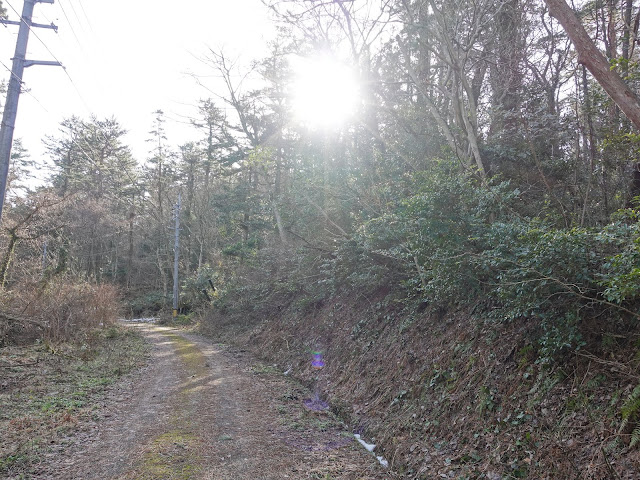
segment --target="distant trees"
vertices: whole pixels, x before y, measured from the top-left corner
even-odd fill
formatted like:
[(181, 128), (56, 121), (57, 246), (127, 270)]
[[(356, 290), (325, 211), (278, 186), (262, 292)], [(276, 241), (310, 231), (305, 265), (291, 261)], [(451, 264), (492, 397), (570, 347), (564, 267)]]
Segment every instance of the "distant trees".
[(52, 252), (69, 259), (70, 264), (63, 267), (82, 272), (89, 277), (97, 280), (122, 278), (121, 265), (118, 250), (125, 251), (122, 245), (125, 241), (126, 223), (136, 196), (140, 192), (137, 167), (128, 147), (123, 144), (124, 131), (115, 119), (100, 120), (94, 117), (88, 120), (73, 117), (62, 122), (59, 135), (47, 138), (46, 145), (55, 167), (51, 180), (55, 192), (62, 198), (69, 198), (65, 228), (53, 238), (50, 246)]
[(95, 116), (88, 121), (73, 117), (62, 122), (60, 137), (49, 137), (46, 141), (48, 151), (57, 169), (52, 181), (61, 196), (77, 193), (98, 199), (106, 198), (119, 199), (126, 196), (135, 183), (135, 172), (136, 164), (128, 148), (121, 141), (126, 132), (115, 119), (98, 120)]
[[(10, 268), (17, 254), (20, 260), (20, 271), (17, 277), (37, 278), (44, 273), (39, 262), (40, 254), (40, 243), (43, 238), (57, 236), (65, 226), (65, 220), (62, 214), (66, 199), (47, 192), (41, 192), (37, 194), (33, 194), (25, 198), (18, 197), (12, 204), (3, 226), (6, 238), (6, 242), (0, 255), (0, 287), (4, 288), (9, 280)], [(18, 247), (24, 247), (22, 252), (17, 252)]]

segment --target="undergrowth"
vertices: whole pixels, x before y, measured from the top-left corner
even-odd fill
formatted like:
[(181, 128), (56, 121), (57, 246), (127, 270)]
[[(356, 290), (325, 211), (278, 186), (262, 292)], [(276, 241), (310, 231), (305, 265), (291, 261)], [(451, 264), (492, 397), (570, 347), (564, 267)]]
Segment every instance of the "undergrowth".
[(95, 284), (71, 278), (56, 278), (55, 281), (45, 281), (20, 284), (2, 292), (0, 296), (0, 347), (4, 344), (26, 344), (36, 341), (55, 343), (73, 340), (80, 341), (95, 328), (106, 328), (115, 323), (118, 318), (120, 305), (118, 289), (114, 285), (102, 284)]
[(629, 447), (632, 448), (636, 446), (640, 443), (640, 385), (637, 385), (621, 407), (620, 411), (622, 419), (619, 429), (620, 432), (624, 432), (628, 428), (631, 432)]
[(532, 326), (530, 339), (543, 361), (551, 362), (583, 347), (586, 341), (584, 327), (597, 317), (617, 328), (633, 327), (640, 319), (637, 308), (640, 303), (640, 224), (637, 210), (623, 210), (615, 214), (608, 225), (589, 227), (559, 227), (552, 218), (529, 218), (519, 214), (520, 193), (505, 181), (482, 187), (444, 165), (434, 171), (415, 175), (411, 187), (413, 195), (400, 197), (389, 204), (386, 212), (365, 220), (349, 239), (336, 243), (333, 251), (261, 249), (251, 259), (236, 265), (232, 275), (219, 271), (217, 281), (221, 286), (211, 304), (218, 311), (237, 315), (249, 322), (277, 316), (280, 311), (293, 308), (306, 315), (333, 297), (350, 293), (369, 298), (384, 290), (408, 312), (427, 306), (444, 311), (470, 310), (479, 323), (490, 321), (499, 324), (525, 320)]

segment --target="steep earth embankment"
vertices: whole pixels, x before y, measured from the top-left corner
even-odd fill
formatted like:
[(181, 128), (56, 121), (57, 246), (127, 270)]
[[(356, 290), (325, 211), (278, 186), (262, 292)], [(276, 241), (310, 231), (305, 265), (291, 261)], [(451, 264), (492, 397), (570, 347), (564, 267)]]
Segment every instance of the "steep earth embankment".
[[(523, 321), (502, 325), (474, 318), (466, 312), (444, 313), (427, 309), (409, 316), (383, 296), (375, 300), (339, 299), (301, 311), (289, 310), (271, 313), (251, 322), (248, 315), (211, 315), (202, 325), (211, 336), (236, 342), (310, 385), (319, 382), (320, 394), (351, 427), (379, 445), (376, 452), (389, 460), (392, 469), (409, 478), (507, 479), (511, 478), (562, 479), (633, 479), (640, 470), (640, 456), (636, 448), (629, 448), (632, 430), (636, 428), (640, 412), (640, 386), (639, 330), (600, 324), (583, 327), (586, 346), (550, 364), (540, 361), (534, 328)], [(325, 368), (319, 373), (313, 370), (309, 360), (314, 351), (322, 351)]]

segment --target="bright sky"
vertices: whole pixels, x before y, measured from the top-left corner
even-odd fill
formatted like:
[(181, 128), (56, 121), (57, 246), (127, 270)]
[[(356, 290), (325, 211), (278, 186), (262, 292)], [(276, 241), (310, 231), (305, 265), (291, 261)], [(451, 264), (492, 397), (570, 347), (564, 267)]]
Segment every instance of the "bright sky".
[[(185, 122), (196, 114), (197, 100), (211, 96), (188, 74), (215, 75), (200, 59), (211, 49), (218, 50), (222, 47), (232, 57), (240, 57), (247, 61), (262, 57), (274, 30), (266, 9), (259, 0), (55, 0), (55, 4), (36, 3), (33, 22), (47, 24), (53, 22), (59, 26), (59, 34), (47, 29), (34, 29), (30, 37), (27, 58), (33, 60), (57, 60), (66, 66), (69, 77), (60, 67), (34, 66), (25, 70), (24, 81), (31, 94), (21, 94), (15, 137), (21, 138), (34, 160), (41, 159), (45, 151), (41, 141), (45, 135), (56, 135), (60, 121), (74, 114), (86, 119), (92, 112), (100, 118), (114, 116), (129, 133), (126, 140), (140, 162), (148, 157), (149, 146), (145, 142), (152, 127), (153, 111), (161, 109), (167, 114), (166, 129), (170, 146), (176, 146), (196, 138)], [(0, 78), (9, 79), (6, 68), (11, 66), (18, 26), (0, 27)], [(22, 11), (22, 0), (3, 0), (11, 21), (20, 17), (13, 10)], [(223, 93), (215, 78), (204, 79), (213, 89)]]

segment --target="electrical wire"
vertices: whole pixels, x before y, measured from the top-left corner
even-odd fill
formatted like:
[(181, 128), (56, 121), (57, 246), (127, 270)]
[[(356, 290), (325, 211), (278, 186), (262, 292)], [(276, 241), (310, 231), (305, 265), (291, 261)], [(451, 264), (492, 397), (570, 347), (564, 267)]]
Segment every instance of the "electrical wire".
[[(36, 14), (39, 16), (40, 16), (45, 19), (46, 23), (47, 24), (52, 25), (55, 23), (49, 19), (49, 18), (44, 12), (40, 11)], [(58, 33), (57, 30), (54, 30), (55, 33)], [(35, 12), (34, 15), (35, 17)]]
[[(19, 16), (21, 20), (29, 29), (34, 35), (43, 45), (50, 54), (62, 67), (65, 74), (69, 80), (79, 98), (91, 116), (92, 111), (73, 78), (68, 71), (62, 64), (55, 55), (27, 22), (22, 17), (8, 0), (4, 2)], [(63, 13), (76, 40), (82, 49), (81, 43), (71, 24), (70, 20), (61, 3), (60, 6)], [(89, 162), (95, 165), (95, 162), (80, 145), (76, 143), (82, 154)], [(30, 92), (26, 91), (30, 96), (34, 98), (39, 105), (48, 113), (48, 111), (40, 101)], [(131, 182), (136, 183), (136, 182), (131, 176), (131, 172), (125, 171)], [(98, 130), (105, 141), (109, 141), (103, 131)], [(91, 146), (87, 144), (87, 146), (95, 156), (96, 153)], [(12, 75), (16, 75), (4, 64), (3, 65)], [(75, 11), (74, 6), (70, 4), (72, 9)], [(22, 80), (18, 79), (22, 84), (23, 84)]]
[(94, 114), (93, 113), (87, 102), (80, 91), (77, 85), (69, 73), (67, 69), (68, 68), (63, 67), (65, 74), (69, 80), (79, 98), (90, 115)]
[(11, 68), (7, 66), (4, 62), (0, 61), (0, 64), (10, 73), (12, 77), (14, 77), (19, 81), (21, 85), (25, 83), (15, 74)]
[(79, 0), (79, 4), (83, 14), (89, 26), (90, 31), (93, 31), (93, 26), (88, 16), (81, 0)]
[[(62, 66), (64, 72), (75, 91), (78, 97), (89, 114), (93, 114), (93, 113), (88, 103), (82, 94), (78, 86), (66, 67)], [(82, 43), (79, 38), (61, 1), (59, 0), (58, 3), (73, 35), (80, 48), (83, 49)], [(29, 27), (31, 31), (40, 41), (58, 63), (63, 64), (58, 59), (31, 28)], [(80, 20), (75, 9), (71, 3), (69, 3), (81, 27)], [(7, 1), (6, 3), (11, 7), (13, 11), (17, 13), (16, 9)]]
[(78, 45), (81, 49), (82, 51), (83, 47), (83, 46), (71, 23), (69, 16), (68, 16), (64, 7), (61, 1), (58, 2), (58, 3), (66, 20), (69, 27)]
[[(63, 66), (64, 71), (75, 91), (78, 97), (81, 101), (84, 107), (91, 116), (93, 112), (85, 98), (82, 94), (77, 84), (69, 72), (67, 68)], [(83, 45), (72, 24), (70, 17), (64, 7), (61, 0), (58, 1), (58, 2), (69, 27), (76, 41), (82, 52), (86, 55)], [(79, 27), (84, 30), (82, 23), (77, 13), (77, 11), (71, 2), (68, 2), (68, 6), (70, 6), (78, 22)], [(91, 30), (91, 25), (85, 11), (85, 16)], [(94, 75), (96, 74), (91, 70)]]
[[(5, 2), (16, 14), (20, 16), (21, 21), (28, 27), (30, 31), (40, 42), (54, 59), (62, 66), (63, 70), (74, 88), (80, 99), (88, 110), (90, 111), (88, 105), (66, 68), (62, 64), (55, 54), (51, 50), (47, 45), (39, 36), (34, 30), (22, 17), (8, 0), (5, 0)], [(70, 26), (71, 29), (79, 44), (79, 40), (72, 27)], [(68, 18), (63, 9), (63, 11), (68, 22)]]
[[(89, 163), (96, 167), (98, 167), (94, 159), (90, 157), (87, 153), (82, 147), (82, 145), (74, 140), (73, 145), (77, 146), (80, 151), (84, 155), (85, 159), (89, 161)], [(138, 185), (138, 180), (133, 178), (131, 172), (127, 169), (125, 169), (124, 172), (132, 183), (134, 185)], [(89, 143), (85, 141), (85, 145), (91, 152), (94, 156), (98, 157), (97, 153)], [(104, 141), (108, 142), (106, 135), (100, 129), (96, 130), (102, 135)]]
[[(30, 91), (25, 88), (24, 87), (21, 91), (32, 97), (40, 106), (46, 113), (50, 113), (49, 111), (37, 97)], [(25, 86), (25, 84), (4, 62), (0, 61), (0, 65), (1, 65), (14, 77), (18, 80), (23, 87)]]
[[(90, 108), (73, 79), (67, 71), (68, 70), (64, 69), (66, 74), (75, 90), (78, 96), (84, 105), (84, 106), (90, 115), (94, 115)], [(89, 157), (89, 155), (82, 148), (79, 144), (76, 144), (88, 161), (95, 165), (95, 161)], [(138, 182), (131, 176), (131, 172), (125, 169), (124, 172), (129, 178), (129, 179), (134, 185)], [(97, 133), (102, 136), (102, 139), (106, 142), (110, 141), (102, 130), (96, 129)], [(93, 154), (97, 156), (97, 151), (96, 153), (92, 146), (87, 143), (86, 145)]]
[[(78, 22), (78, 24), (83, 31), (84, 29), (84, 28), (81, 21), (76, 9), (74, 6), (74, 4), (69, 0), (68, 3), (75, 17)], [(61, 7), (62, 7), (61, 0), (57, 0)], [(68, 0), (64, 0), (66, 1)]]

